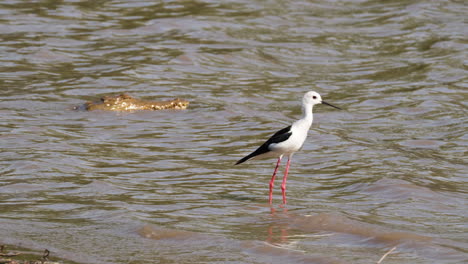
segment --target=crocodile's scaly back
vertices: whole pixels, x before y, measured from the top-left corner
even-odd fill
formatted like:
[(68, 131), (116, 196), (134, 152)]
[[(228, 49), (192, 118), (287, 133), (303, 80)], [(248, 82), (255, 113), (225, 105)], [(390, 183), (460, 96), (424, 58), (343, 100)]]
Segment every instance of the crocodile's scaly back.
[(115, 96), (103, 96), (99, 102), (88, 102), (84, 104), (84, 108), (89, 111), (97, 110), (114, 111), (123, 111), (146, 110), (153, 110), (174, 109), (180, 110), (188, 108), (189, 102), (185, 100), (177, 98), (172, 100), (164, 101), (149, 101), (137, 99), (125, 93)]

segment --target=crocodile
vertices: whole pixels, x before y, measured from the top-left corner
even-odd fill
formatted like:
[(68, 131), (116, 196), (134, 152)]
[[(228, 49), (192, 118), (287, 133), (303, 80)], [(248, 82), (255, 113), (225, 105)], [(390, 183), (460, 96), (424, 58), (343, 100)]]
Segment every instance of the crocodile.
[(189, 102), (185, 100), (177, 98), (172, 100), (162, 101), (150, 101), (137, 99), (125, 93), (121, 93), (123, 94), (112, 96), (104, 96), (97, 102), (93, 102), (89, 101), (80, 106), (74, 107), (75, 110), (86, 110), (91, 111), (95, 110), (116, 111), (123, 111), (146, 110), (152, 110), (175, 109), (181, 110), (186, 109), (189, 104)]

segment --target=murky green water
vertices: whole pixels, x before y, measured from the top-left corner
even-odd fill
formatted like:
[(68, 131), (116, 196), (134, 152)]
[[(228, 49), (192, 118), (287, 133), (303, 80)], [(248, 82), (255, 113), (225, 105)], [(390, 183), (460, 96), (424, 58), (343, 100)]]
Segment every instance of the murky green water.
[[(397, 247), (381, 263), (460, 263), (468, 261), (467, 216), (468, 184), (466, 179), (468, 34), (466, 23), (467, 5), (462, 1), (52, 1), (4, 0), (0, 4), (1, 147), (0, 160), (0, 242), (51, 251), (51, 256), (81, 263), (376, 263), (390, 248)], [(303, 150), (294, 156), (288, 182), (288, 206), (282, 208), (278, 181), (272, 208), (267, 205), (269, 179), (276, 160), (254, 161), (236, 166), (232, 165), (274, 132), (300, 116), (300, 98), (308, 90), (316, 90), (326, 100), (347, 110), (340, 111), (324, 106), (315, 107), (314, 124)], [(188, 110), (126, 113), (72, 111), (72, 107), (86, 101), (123, 92), (149, 100), (183, 98), (192, 102)]]

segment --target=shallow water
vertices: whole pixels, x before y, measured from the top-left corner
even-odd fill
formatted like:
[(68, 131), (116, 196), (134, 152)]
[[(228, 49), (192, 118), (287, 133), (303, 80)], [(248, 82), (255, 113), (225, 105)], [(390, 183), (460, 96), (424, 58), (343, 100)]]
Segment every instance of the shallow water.
[[(391, 248), (397, 247), (382, 263), (461, 263), (468, 260), (467, 217), (468, 185), (466, 178), (467, 47), (466, 6), (463, 1), (162, 1), (12, 1), (1, 2), (0, 82), (1, 86), (0, 221), (0, 242), (51, 251), (51, 257), (83, 263), (375, 263)], [(236, 166), (232, 165), (278, 129), (300, 116), (300, 98), (308, 90), (318, 91), (326, 101), (346, 109), (341, 111), (321, 105), (314, 107), (314, 125), (302, 150), (294, 156), (288, 182), (288, 205), (281, 209), (280, 177), (277, 181), (272, 208), (267, 204), (269, 179), (276, 160), (254, 161)], [(188, 110), (126, 113), (72, 111), (73, 106), (107, 95), (123, 92), (149, 100), (184, 98), (191, 102)]]

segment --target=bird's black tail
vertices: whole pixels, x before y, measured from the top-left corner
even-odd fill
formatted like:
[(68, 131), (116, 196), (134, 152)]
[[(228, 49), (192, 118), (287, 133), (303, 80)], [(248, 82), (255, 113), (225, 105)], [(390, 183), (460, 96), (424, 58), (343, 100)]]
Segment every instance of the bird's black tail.
[(254, 156), (253, 153), (250, 154), (244, 157), (235, 163), (235, 165), (241, 164), (242, 163), (246, 161)]
[(279, 143), (288, 140), (288, 139), (292, 134), (291, 130), (291, 126), (289, 126), (283, 129), (282, 129), (277, 132), (269, 139), (259, 147), (253, 152), (238, 161), (237, 161), (235, 165), (242, 163), (256, 156), (257, 156), (270, 152), (269, 146), (274, 143)]
[(237, 162), (235, 165), (242, 163), (256, 156), (264, 154), (270, 151), (268, 148), (270, 142), (268, 141), (263, 144), (257, 149), (248, 155), (238, 161)]
[(256, 150), (248, 155), (244, 157), (238, 161), (237, 161), (235, 165), (240, 164), (254, 157), (265, 153), (269, 151), (265, 145), (263, 145)]

